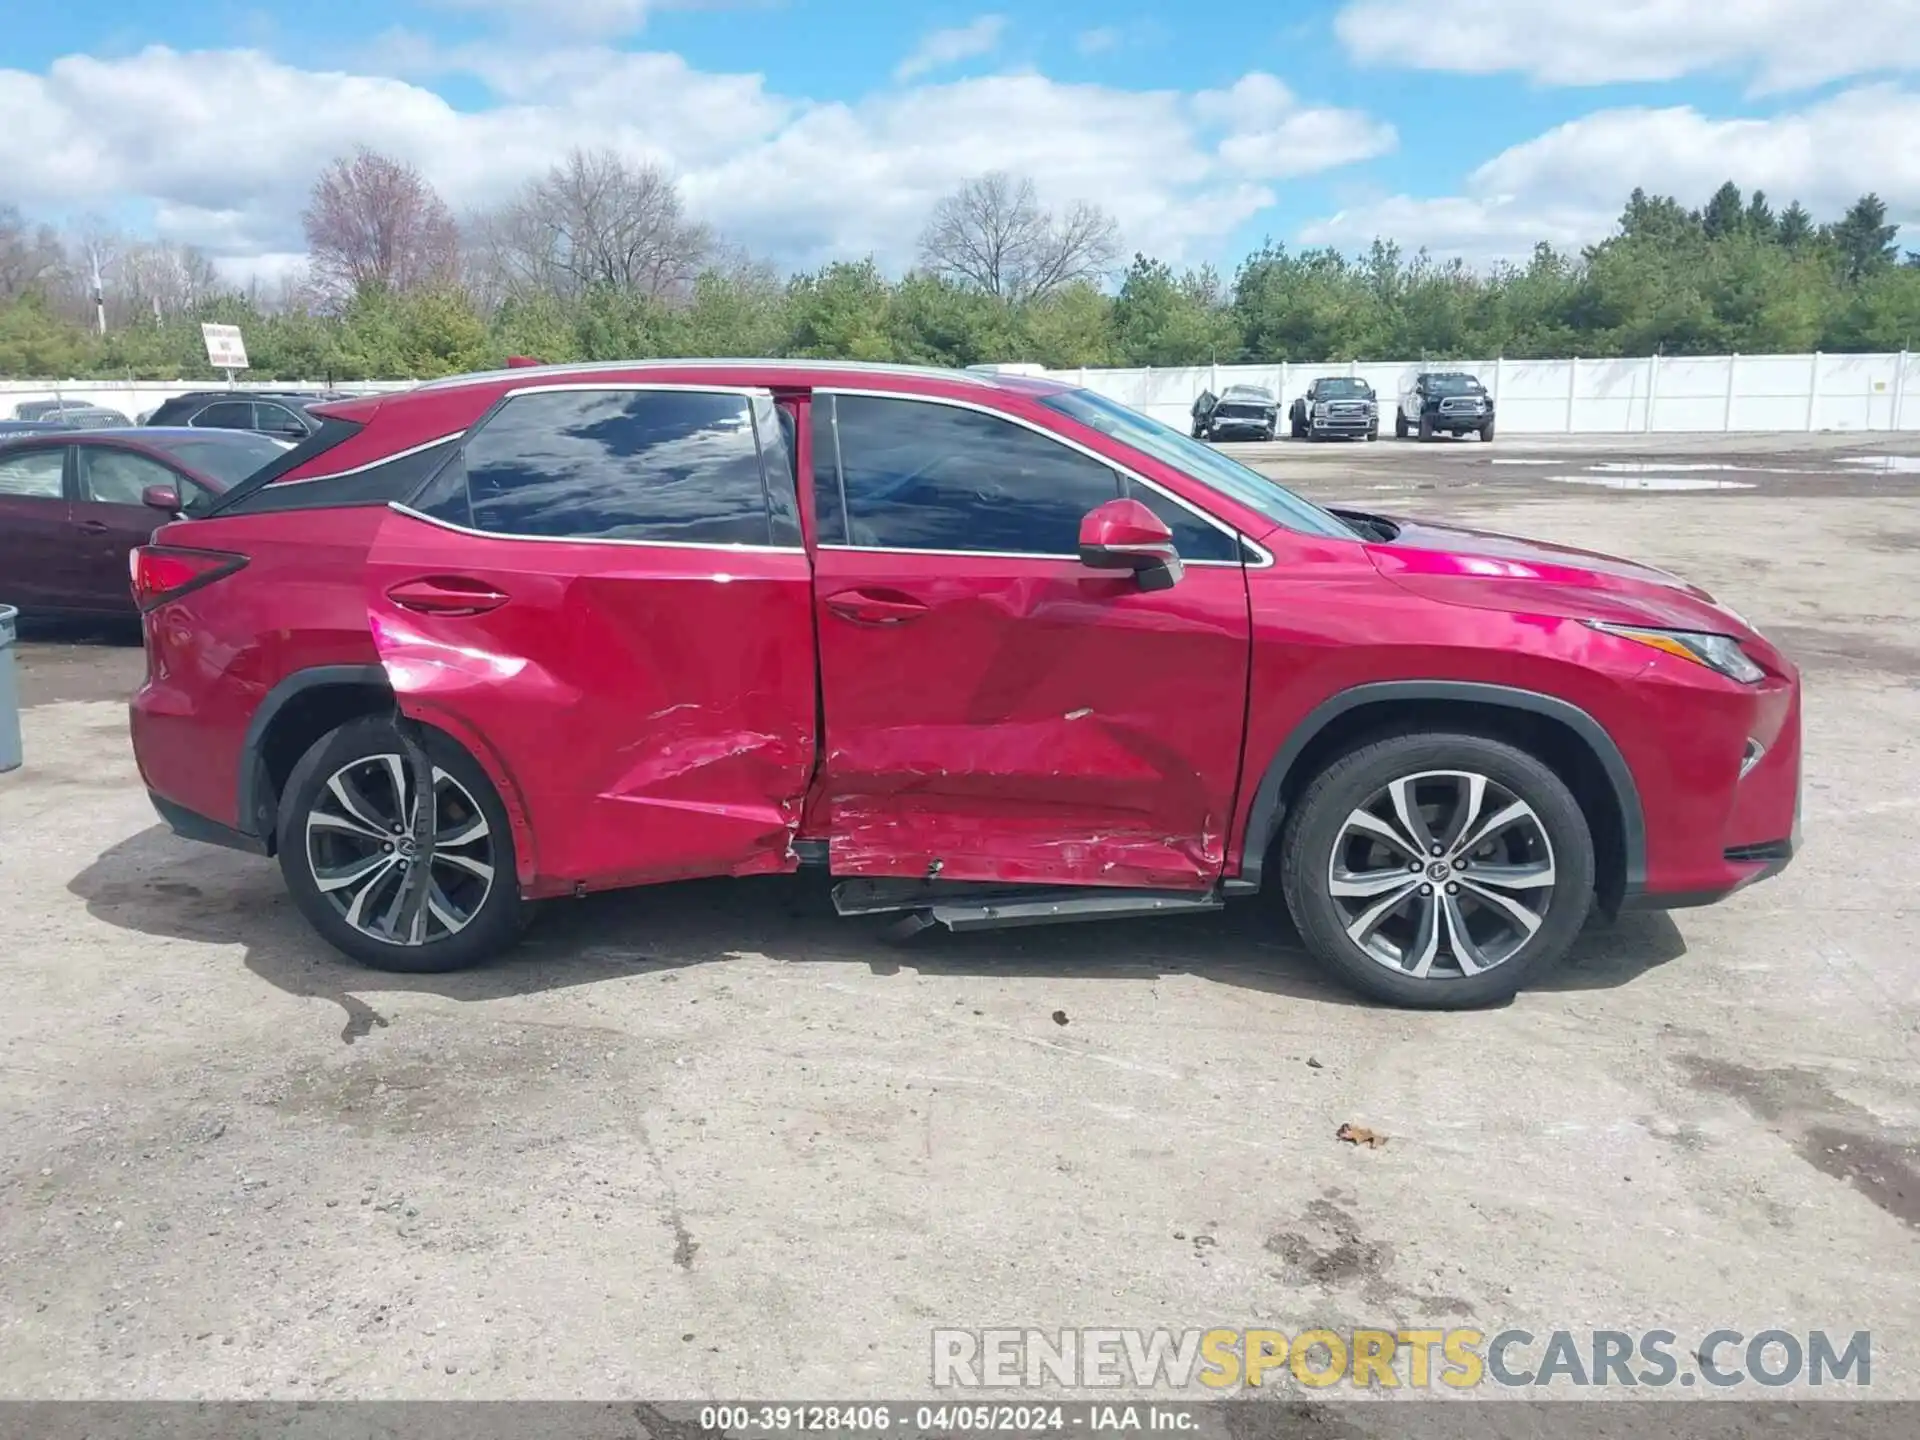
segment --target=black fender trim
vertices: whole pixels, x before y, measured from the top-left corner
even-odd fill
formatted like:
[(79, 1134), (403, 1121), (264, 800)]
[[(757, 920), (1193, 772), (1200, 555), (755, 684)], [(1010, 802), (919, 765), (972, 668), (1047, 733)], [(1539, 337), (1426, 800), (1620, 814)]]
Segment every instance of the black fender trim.
[(268, 846), (263, 839), (231, 828), (169, 800), (149, 789), (149, 798), (157, 813), (173, 833), (185, 839), (219, 846), (257, 855), (268, 854)]
[(269, 841), (274, 820), (272, 804), (265, 791), (266, 770), (263, 755), (264, 740), (275, 718), (287, 703), (308, 690), (333, 685), (374, 685), (391, 690), (391, 685), (384, 668), (378, 665), (333, 665), (308, 668), (292, 673), (276, 684), (257, 708), (246, 730), (240, 754), (236, 812), (240, 833)]
[(1229, 892), (1248, 893), (1260, 887), (1265, 856), (1284, 819), (1282, 788), (1292, 765), (1309, 744), (1337, 717), (1362, 706), (1384, 702), (1454, 701), (1517, 710), (1552, 719), (1566, 726), (1588, 746), (1606, 774), (1621, 812), (1625, 854), (1625, 894), (1632, 897), (1644, 890), (1646, 878), (1644, 814), (1632, 772), (1611, 736), (1589, 713), (1568, 702), (1539, 692), (1478, 682), (1426, 680), (1367, 683), (1334, 695), (1313, 709), (1287, 737), (1269, 764), (1254, 797), (1245, 834), (1240, 878), (1226, 882)]

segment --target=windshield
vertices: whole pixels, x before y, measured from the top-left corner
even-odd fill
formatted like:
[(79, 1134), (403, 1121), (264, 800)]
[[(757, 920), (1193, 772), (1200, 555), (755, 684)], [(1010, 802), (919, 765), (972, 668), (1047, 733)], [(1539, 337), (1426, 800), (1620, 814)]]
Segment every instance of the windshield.
[(152, 441), (156, 448), (164, 450), (182, 464), (226, 488), (232, 487), (267, 463), (280, 459), (286, 452), (285, 446), (266, 436), (239, 432), (224, 432), (231, 437), (222, 441), (189, 437)]
[(1304, 533), (1350, 539), (1358, 537), (1353, 527), (1211, 447), (1107, 397), (1076, 388), (1044, 397), (1040, 403), (1152, 457), (1276, 523)]
[(1484, 388), (1478, 380), (1467, 374), (1433, 374), (1426, 377), (1425, 382), (1427, 393), (1441, 395), (1484, 394)]
[(1316, 394), (1321, 398), (1329, 399), (1350, 398), (1364, 398), (1371, 395), (1371, 389), (1364, 381), (1350, 378), (1322, 378), (1315, 382)]

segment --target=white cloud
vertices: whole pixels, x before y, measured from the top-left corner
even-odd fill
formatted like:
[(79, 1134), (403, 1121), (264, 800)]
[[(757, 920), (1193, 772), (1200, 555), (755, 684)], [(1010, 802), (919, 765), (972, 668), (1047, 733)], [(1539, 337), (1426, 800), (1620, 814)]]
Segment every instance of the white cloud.
[(1278, 179), (1325, 171), (1390, 152), (1398, 145), (1395, 128), (1360, 111), (1328, 107), (1303, 107), (1284, 83), (1268, 74), (1254, 71), (1224, 91), (1203, 92), (1194, 98), (1195, 113), (1225, 125), (1229, 132), (1219, 145), (1219, 158), (1232, 169), (1251, 178)]
[(914, 51), (894, 71), (896, 81), (906, 81), (965, 60), (989, 54), (998, 48), (1006, 27), (1005, 17), (998, 15), (984, 15), (964, 26), (934, 31), (924, 37)]
[(1300, 238), (1307, 244), (1363, 245), (1376, 236), (1476, 258), (1523, 257), (1541, 238), (1565, 247), (1598, 240), (1609, 232), (1635, 185), (1698, 206), (1729, 177), (1745, 190), (1764, 189), (1777, 210), (1796, 197), (1818, 218), (1834, 218), (1865, 191), (1879, 193), (1895, 219), (1920, 220), (1920, 151), (1908, 145), (1874, 143), (1870, 137), (1908, 135), (1920, 130), (1920, 93), (1892, 84), (1874, 84), (1846, 91), (1804, 109), (1764, 119), (1711, 119), (1691, 107), (1611, 109), (1595, 112), (1502, 152), (1469, 174), (1462, 195), (1425, 199), (1402, 195), (1360, 204), (1306, 227)]
[(1126, 38), (1120, 27), (1104, 26), (1084, 30), (1076, 36), (1076, 48), (1084, 55), (1092, 56), (1111, 52), (1119, 48)]
[[(681, 181), (691, 209), (733, 240), (787, 264), (874, 253), (891, 267), (907, 265), (931, 204), (967, 178), (995, 168), (1030, 176), (1048, 204), (1095, 201), (1117, 215), (1127, 244), (1175, 259), (1210, 248), (1277, 198), (1270, 182), (1303, 167), (1330, 168), (1385, 143), (1381, 128), (1358, 113), (1307, 107), (1269, 76), (1203, 95), (1064, 84), (1036, 74), (990, 76), (879, 92), (848, 103), (821, 103), (772, 93), (759, 75), (701, 73), (676, 55), (587, 47), (531, 52), (502, 42), (433, 58), (478, 76), (498, 100), (491, 108), (456, 110), (428, 88), (389, 77), (297, 68), (255, 51), (177, 52), (160, 46), (109, 61), (72, 55), (39, 74), (0, 70), (0, 168), (14, 200), (45, 214), (145, 203), (164, 238), (203, 245), (232, 264), (300, 249), (300, 212), (313, 179), (330, 159), (363, 143), (418, 165), (457, 210), (496, 201), (576, 145), (605, 146), (665, 164)], [(1303, 150), (1287, 136), (1319, 137)]]
[(611, 37), (639, 32), (652, 12), (670, 9), (726, 9), (730, 4), (753, 5), (761, 0), (429, 0), (440, 9), (476, 13), (514, 30), (559, 31), (578, 36)]
[(1349, 52), (1362, 61), (1474, 74), (1521, 72), (1544, 84), (1573, 85), (1669, 80), (1699, 71), (1726, 71), (1747, 75), (1756, 94), (1806, 88), (1853, 76), (1920, 67), (1920, 0), (1601, 0), (1451, 0), (1441, 8), (1426, 0), (1351, 0), (1336, 18), (1336, 30)]

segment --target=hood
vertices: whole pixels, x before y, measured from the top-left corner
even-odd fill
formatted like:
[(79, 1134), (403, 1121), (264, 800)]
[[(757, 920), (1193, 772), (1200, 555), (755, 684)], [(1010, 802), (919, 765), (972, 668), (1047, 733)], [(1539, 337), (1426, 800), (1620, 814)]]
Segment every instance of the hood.
[(1757, 639), (1747, 622), (1697, 585), (1654, 567), (1593, 551), (1429, 521), (1343, 510), (1335, 512), (1359, 525), (1368, 536), (1367, 553), (1378, 571), (1392, 583), (1429, 599), (1467, 607), (1713, 632)]

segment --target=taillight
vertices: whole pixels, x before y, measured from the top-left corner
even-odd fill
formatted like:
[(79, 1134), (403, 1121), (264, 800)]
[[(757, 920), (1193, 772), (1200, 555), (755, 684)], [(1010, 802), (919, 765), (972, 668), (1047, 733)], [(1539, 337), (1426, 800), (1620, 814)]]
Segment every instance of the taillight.
[(248, 563), (248, 556), (233, 553), (180, 547), (149, 545), (137, 547), (131, 551), (130, 564), (133, 593), (138, 609), (144, 613), (237, 571)]

